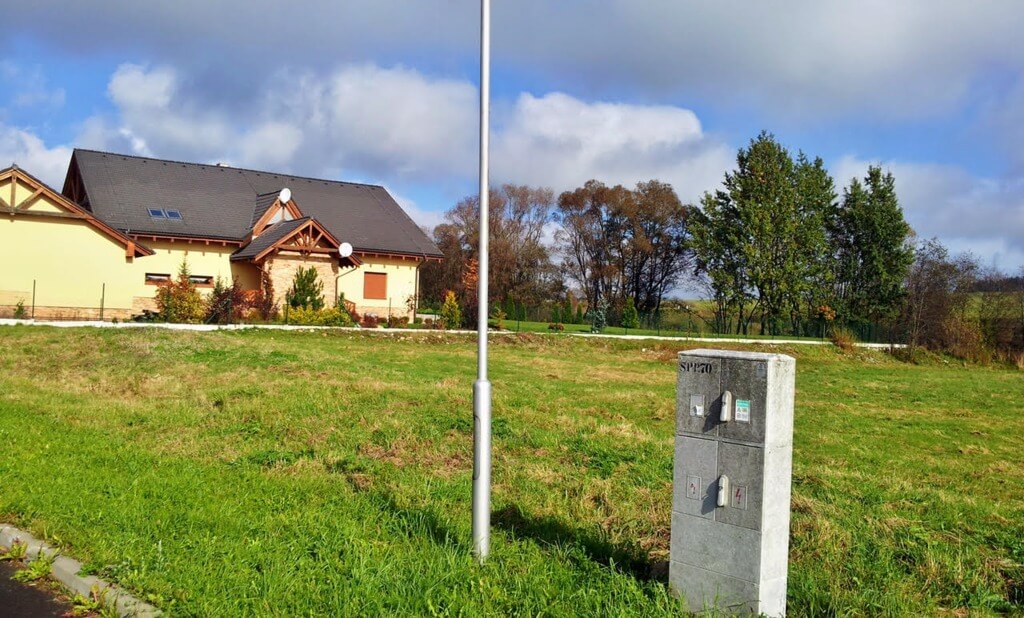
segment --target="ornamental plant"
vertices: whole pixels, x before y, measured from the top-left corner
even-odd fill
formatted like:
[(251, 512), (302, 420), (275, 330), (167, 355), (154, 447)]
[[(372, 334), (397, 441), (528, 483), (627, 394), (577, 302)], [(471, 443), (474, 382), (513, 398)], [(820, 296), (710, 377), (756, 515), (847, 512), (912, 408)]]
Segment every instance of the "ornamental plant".
[(187, 263), (187, 259), (183, 259), (176, 277), (170, 281), (162, 283), (158, 287), (155, 299), (157, 304), (159, 318), (166, 322), (185, 323), (197, 323), (203, 320), (206, 314), (206, 304), (191, 279), (191, 273)]
[(292, 308), (301, 308), (319, 311), (324, 307), (323, 290), (323, 283), (319, 281), (316, 269), (312, 266), (309, 267), (299, 267), (294, 277), (292, 286), (287, 295), (288, 301)]
[(450, 290), (446, 292), (445, 299), (440, 312), (439, 318), (445, 329), (456, 329), (460, 327), (462, 323), (462, 318), (461, 309), (454, 291)]

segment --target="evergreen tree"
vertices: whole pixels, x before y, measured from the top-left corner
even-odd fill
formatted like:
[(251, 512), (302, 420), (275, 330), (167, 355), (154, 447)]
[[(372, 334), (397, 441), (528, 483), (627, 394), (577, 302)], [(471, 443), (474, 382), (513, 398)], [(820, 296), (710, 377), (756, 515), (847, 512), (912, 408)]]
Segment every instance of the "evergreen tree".
[(555, 304), (552, 309), (551, 318), (551, 323), (558, 323), (562, 322), (561, 308), (559, 304)]
[(446, 329), (456, 329), (461, 327), (462, 323), (462, 313), (456, 295), (454, 291), (449, 290), (446, 294), (444, 302), (441, 308), (439, 318)]
[(524, 302), (520, 301), (518, 304), (517, 313), (518, 319), (521, 321), (527, 321), (528, 315), (526, 307)]
[(571, 299), (567, 295), (563, 302), (562, 311), (562, 318), (563, 322), (568, 323), (574, 323), (574, 313), (572, 307)]
[(840, 317), (855, 321), (872, 321), (890, 318), (899, 311), (904, 297), (904, 283), (914, 258), (910, 242), (912, 230), (905, 220), (895, 192), (895, 180), (891, 173), (883, 173), (879, 166), (870, 166), (863, 183), (855, 177), (845, 191), (833, 232), (833, 240), (837, 253), (837, 293)]
[(585, 318), (582, 303), (578, 303), (577, 306), (576, 314), (574, 322), (576, 324), (582, 324), (585, 322)]
[(639, 327), (639, 315), (632, 297), (627, 297), (622, 317), (622, 326), (628, 329), (635, 329)]
[(294, 277), (292, 286), (287, 295), (289, 305), (293, 308), (311, 309), (317, 312), (324, 307), (323, 290), (323, 283), (319, 281), (316, 269), (311, 265), (310, 267), (299, 267)]
[(513, 320), (517, 319), (517, 313), (515, 304), (511, 297), (506, 297), (504, 304), (504, 311), (507, 319)]

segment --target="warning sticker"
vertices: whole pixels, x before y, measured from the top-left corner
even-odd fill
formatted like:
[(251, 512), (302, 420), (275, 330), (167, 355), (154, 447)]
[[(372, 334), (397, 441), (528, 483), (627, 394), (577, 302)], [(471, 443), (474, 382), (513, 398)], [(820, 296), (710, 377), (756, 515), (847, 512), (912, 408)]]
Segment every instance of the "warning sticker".
[(735, 403), (735, 420), (738, 422), (750, 422), (750, 400), (744, 400), (738, 399)]

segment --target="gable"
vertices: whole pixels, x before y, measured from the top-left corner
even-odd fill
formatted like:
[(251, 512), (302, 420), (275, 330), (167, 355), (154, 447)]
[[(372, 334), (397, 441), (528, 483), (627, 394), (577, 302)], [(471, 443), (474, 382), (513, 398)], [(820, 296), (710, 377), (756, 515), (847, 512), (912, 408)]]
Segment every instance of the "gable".
[(98, 219), (85, 209), (70, 201), (31, 175), (17, 167), (13, 166), (0, 172), (0, 214), (13, 218), (22, 217), (39, 217), (45, 220), (76, 220), (84, 222), (100, 233), (123, 246), (128, 257), (152, 255), (152, 251), (136, 242)]

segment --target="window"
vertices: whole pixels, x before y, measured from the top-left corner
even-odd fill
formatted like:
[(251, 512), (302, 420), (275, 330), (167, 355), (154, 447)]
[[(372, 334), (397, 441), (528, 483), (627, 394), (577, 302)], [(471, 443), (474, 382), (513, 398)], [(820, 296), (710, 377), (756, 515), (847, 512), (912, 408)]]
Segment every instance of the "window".
[(383, 300), (387, 299), (387, 273), (378, 273), (366, 272), (364, 275), (364, 299), (372, 299)]
[(166, 215), (167, 219), (174, 221), (182, 221), (183, 219), (182, 215), (179, 210), (170, 209), (166, 211)]
[(164, 273), (145, 273), (145, 280), (146, 284), (154, 285), (158, 285), (162, 283), (169, 282), (171, 279), (171, 275)]
[(165, 219), (167, 215), (165, 214), (164, 210), (155, 208), (148, 208), (148, 213), (151, 218), (155, 220)]
[(212, 287), (213, 283), (213, 276), (201, 276), (193, 275), (189, 277), (190, 283), (200, 287)]

